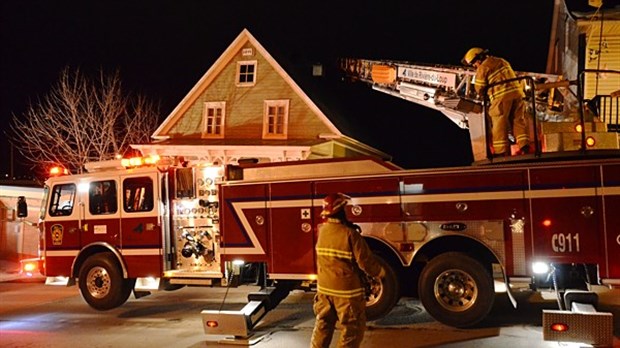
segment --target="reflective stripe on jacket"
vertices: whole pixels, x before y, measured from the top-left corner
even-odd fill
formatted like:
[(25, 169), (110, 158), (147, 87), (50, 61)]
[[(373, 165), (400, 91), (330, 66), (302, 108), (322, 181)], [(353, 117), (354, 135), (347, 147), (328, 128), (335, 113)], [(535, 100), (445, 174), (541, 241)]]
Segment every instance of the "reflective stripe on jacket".
[[(478, 94), (482, 94), (485, 88), (490, 85), (503, 81), (516, 78), (516, 75), (508, 62), (501, 58), (490, 56), (488, 56), (477, 69), (476, 72), (474, 84)], [(508, 83), (500, 84), (490, 88), (491, 89), (487, 91), (490, 101), (500, 98), (517, 99), (526, 97), (518, 80)]]
[(319, 232), (316, 247), (318, 275), (317, 291), (326, 295), (349, 298), (364, 295), (365, 291), (360, 280), (359, 268), (373, 277), (379, 275), (381, 268), (368, 246), (359, 233), (343, 224), (337, 219), (331, 218), (319, 226)]

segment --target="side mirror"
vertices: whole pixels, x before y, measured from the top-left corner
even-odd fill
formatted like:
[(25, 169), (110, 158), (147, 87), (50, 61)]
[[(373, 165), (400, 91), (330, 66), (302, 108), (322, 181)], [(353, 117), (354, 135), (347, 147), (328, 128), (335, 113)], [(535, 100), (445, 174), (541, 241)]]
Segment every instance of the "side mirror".
[(18, 197), (17, 206), (17, 217), (22, 218), (24, 218), (28, 216), (28, 208), (26, 200), (24, 196), (20, 196)]

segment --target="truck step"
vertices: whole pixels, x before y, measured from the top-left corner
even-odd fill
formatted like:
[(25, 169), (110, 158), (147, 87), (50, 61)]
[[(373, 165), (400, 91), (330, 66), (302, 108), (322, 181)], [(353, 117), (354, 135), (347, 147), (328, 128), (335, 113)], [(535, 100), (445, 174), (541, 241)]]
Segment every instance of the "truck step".
[(543, 310), (543, 339), (546, 341), (571, 342), (576, 342), (600, 346), (611, 347), (613, 344), (613, 314), (605, 312), (596, 312), (594, 313), (587, 311), (583, 313), (563, 310)]

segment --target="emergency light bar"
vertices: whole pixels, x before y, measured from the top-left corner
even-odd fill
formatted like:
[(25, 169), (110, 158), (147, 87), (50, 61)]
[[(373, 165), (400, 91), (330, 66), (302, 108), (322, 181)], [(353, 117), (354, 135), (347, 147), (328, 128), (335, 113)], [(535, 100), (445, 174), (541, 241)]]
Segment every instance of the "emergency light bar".
[(143, 157), (139, 157), (125, 158), (121, 159), (121, 165), (126, 168), (135, 167), (137, 167), (156, 164), (159, 160), (161, 158), (157, 155), (152, 155), (154, 156)]
[(126, 158), (110, 160), (99, 161), (86, 163), (84, 166), (87, 172), (91, 173), (112, 170), (116, 170), (123, 169), (140, 167), (145, 166), (155, 165), (161, 158), (157, 155), (151, 155), (153, 156), (142, 157), (138, 157)]
[(55, 166), (51, 168), (50, 168), (49, 172), (50, 176), (54, 176), (67, 175), (69, 174), (68, 170), (66, 168), (59, 166)]

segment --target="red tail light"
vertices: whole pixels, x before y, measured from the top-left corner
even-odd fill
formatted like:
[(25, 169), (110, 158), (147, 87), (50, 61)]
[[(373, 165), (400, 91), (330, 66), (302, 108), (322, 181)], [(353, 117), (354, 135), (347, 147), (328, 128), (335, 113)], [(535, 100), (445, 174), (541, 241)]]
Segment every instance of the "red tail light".
[(567, 324), (561, 323), (553, 323), (550, 327), (551, 330), (557, 332), (563, 332), (568, 331), (569, 328)]

